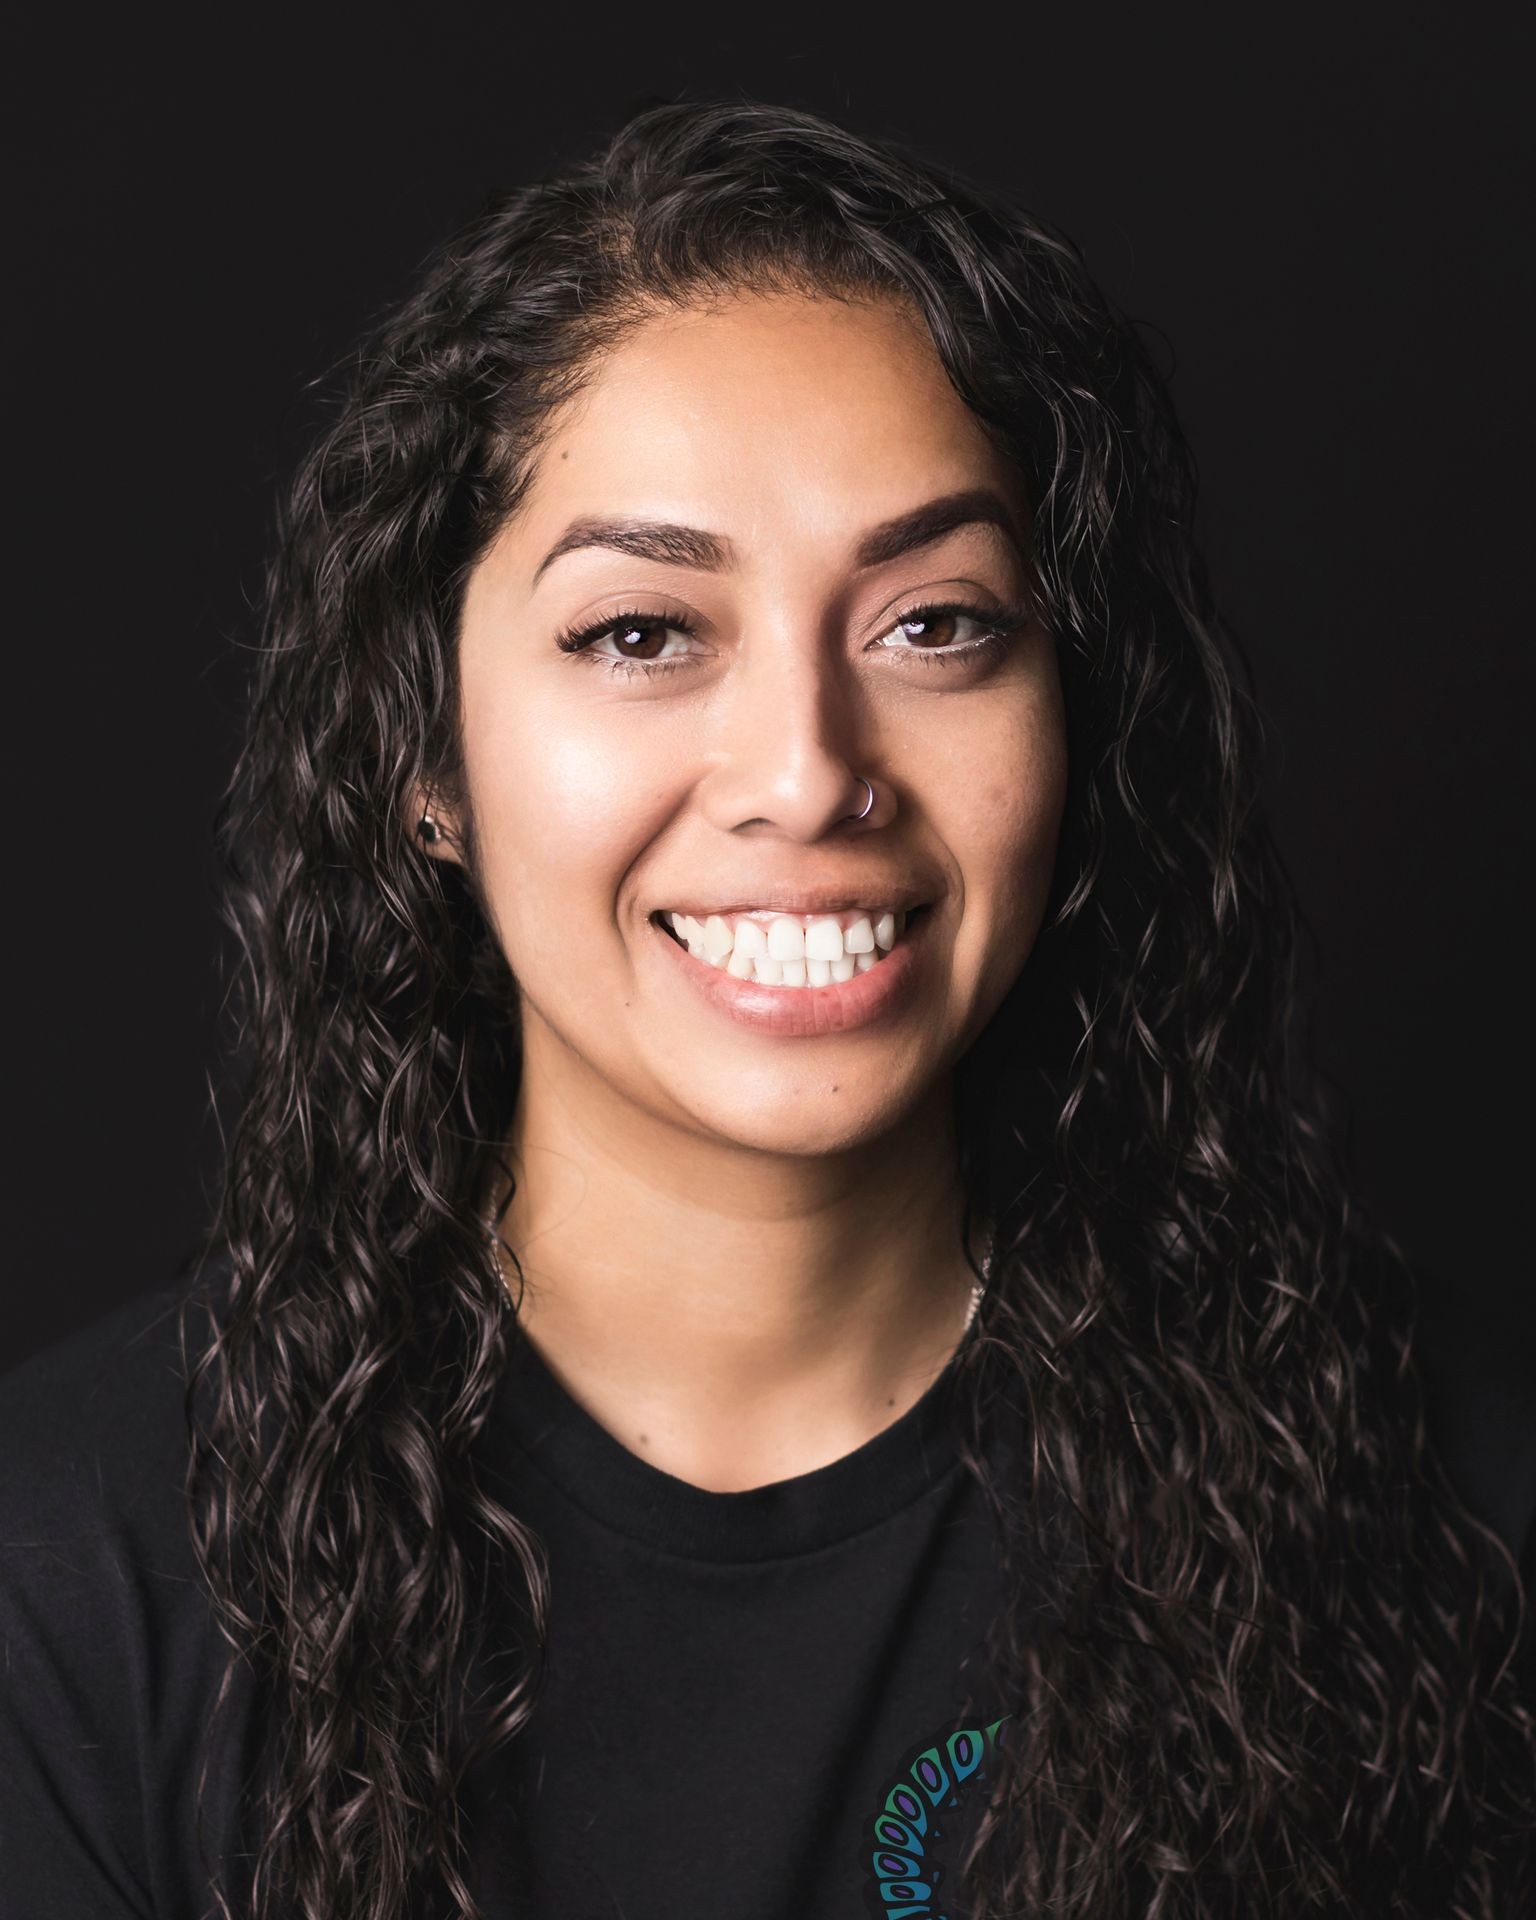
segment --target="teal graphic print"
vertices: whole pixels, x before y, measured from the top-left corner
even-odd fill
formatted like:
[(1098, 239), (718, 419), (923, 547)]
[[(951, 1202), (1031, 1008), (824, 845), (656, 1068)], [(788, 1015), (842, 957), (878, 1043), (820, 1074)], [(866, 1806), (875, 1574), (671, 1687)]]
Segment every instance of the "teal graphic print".
[(866, 1912), (874, 1920), (949, 1920), (944, 1882), (951, 1877), (946, 1863), (959, 1855), (959, 1810), (979, 1807), (979, 1784), (989, 1776), (987, 1764), (999, 1744), (999, 1730), (1011, 1716), (1005, 1715), (983, 1727), (960, 1729), (923, 1740), (904, 1760), (861, 1840)]

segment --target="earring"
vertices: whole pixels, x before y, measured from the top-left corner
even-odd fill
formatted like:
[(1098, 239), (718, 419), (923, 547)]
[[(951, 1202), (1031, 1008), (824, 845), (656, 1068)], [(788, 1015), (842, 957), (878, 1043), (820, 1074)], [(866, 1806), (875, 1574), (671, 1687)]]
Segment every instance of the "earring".
[(417, 827), (418, 836), (429, 844), (436, 843), (440, 837), (439, 829), (428, 813), (423, 815)]

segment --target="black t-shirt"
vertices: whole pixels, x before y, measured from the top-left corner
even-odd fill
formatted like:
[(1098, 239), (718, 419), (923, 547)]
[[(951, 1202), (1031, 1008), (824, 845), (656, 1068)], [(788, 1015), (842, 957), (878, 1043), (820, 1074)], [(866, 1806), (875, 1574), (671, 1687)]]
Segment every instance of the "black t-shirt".
[[(668, 1914), (840, 1920), (955, 1914), (955, 1870), (1008, 1716), (988, 1690), (983, 1638), (1003, 1595), (991, 1520), (957, 1446), (953, 1362), (911, 1410), (844, 1459), (775, 1485), (729, 1494), (696, 1489), (627, 1451), (567, 1394), (528, 1342), (519, 1342), (478, 1451), (484, 1484), (543, 1541), (550, 1573), (550, 1644), (532, 1726), (469, 1776), (463, 1799), (477, 1891), (491, 1920), (587, 1920)], [(224, 1660), (184, 1527), (183, 1387), (174, 1289), (135, 1301), (0, 1379), (0, 1914), (7, 1920), (203, 1920), (214, 1911), (192, 1817), (195, 1765)], [(1495, 1446), (1478, 1422), (1476, 1377), (1444, 1369), (1441, 1419), (1462, 1434), (1463, 1490), (1518, 1550), (1536, 1494), (1536, 1431), (1527, 1420)], [(256, 1755), (256, 1717), (244, 1667), (222, 1715), (207, 1796), (206, 1847), (233, 1889), (250, 1854), (239, 1783)], [(1041, 1565), (1040, 1622), (1051, 1618), (1047, 1569)]]

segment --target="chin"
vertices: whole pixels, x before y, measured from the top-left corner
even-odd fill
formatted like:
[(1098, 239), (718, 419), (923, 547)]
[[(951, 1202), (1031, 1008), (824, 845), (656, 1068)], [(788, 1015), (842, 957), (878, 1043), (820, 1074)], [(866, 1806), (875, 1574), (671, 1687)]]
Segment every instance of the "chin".
[(697, 1085), (690, 1091), (676, 1089), (673, 1099), (690, 1115), (696, 1127), (722, 1141), (750, 1151), (779, 1156), (816, 1157), (852, 1151), (892, 1132), (910, 1110), (916, 1097), (891, 1084), (891, 1076), (867, 1069), (844, 1076), (820, 1074), (807, 1084), (797, 1076), (793, 1086), (762, 1084), (778, 1077), (763, 1075), (753, 1098), (750, 1081), (737, 1075), (716, 1099), (700, 1099)]

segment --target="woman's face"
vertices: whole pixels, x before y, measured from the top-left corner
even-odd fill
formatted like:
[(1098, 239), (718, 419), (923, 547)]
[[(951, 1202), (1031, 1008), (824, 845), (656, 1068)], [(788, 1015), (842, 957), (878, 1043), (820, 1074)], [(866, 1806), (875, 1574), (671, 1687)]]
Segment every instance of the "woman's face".
[[(462, 739), (484, 896), (523, 1000), (526, 1086), (640, 1126), (660, 1124), (775, 1154), (823, 1154), (879, 1136), (935, 1089), (993, 1012), (1029, 956), (1050, 888), (1067, 778), (1063, 704), (1053, 637), (1024, 613), (1029, 510), (1018, 476), (954, 392), (921, 323), (893, 304), (748, 294), (644, 322), (601, 361), (582, 393), (556, 416), (524, 500), (469, 579), (461, 633)], [(683, 912), (693, 952), (659, 922)], [(889, 909), (922, 905), (908, 932)]]

